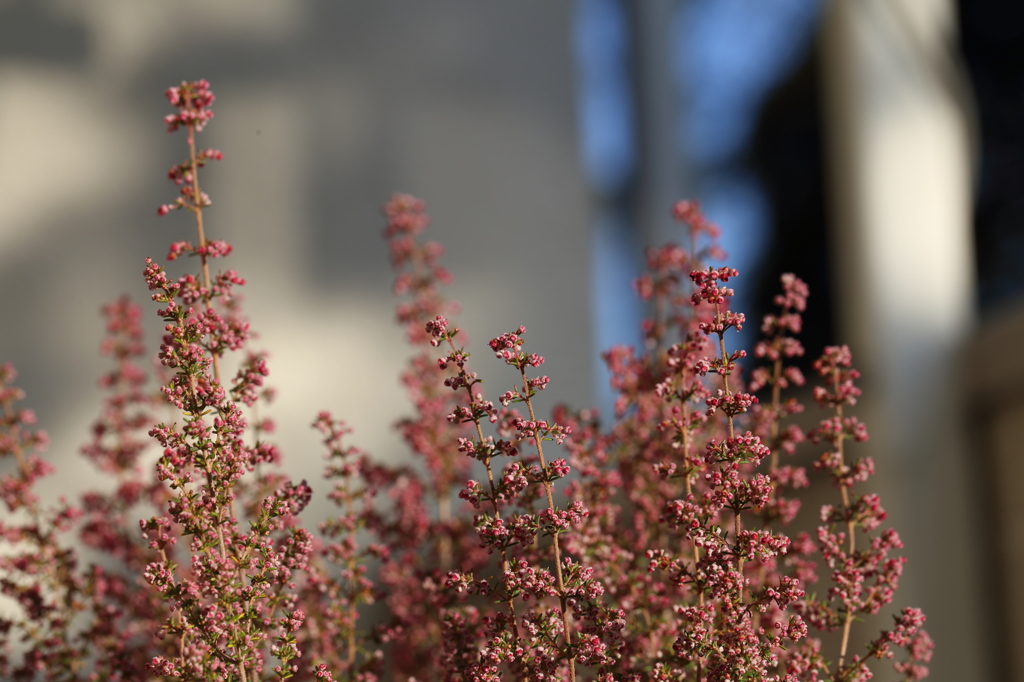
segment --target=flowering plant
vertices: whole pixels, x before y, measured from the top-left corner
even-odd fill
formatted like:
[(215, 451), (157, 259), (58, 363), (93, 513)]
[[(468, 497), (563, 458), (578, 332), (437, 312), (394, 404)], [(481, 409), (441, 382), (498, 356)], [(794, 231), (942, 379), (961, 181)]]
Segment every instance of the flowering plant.
[[(213, 117), (210, 84), (201, 80), (168, 89), (168, 130), (187, 132), (189, 157), (168, 172), (180, 195), (157, 212), (189, 211), (196, 220), (196, 241), (173, 242), (165, 260), (194, 257), (199, 271), (174, 277), (149, 258), (143, 274), (165, 328), (159, 351), (158, 391), (148, 391), (138, 307), (124, 299), (105, 307), (109, 335), (101, 348), (116, 364), (100, 381), (108, 393), (83, 454), (117, 482), (114, 490), (46, 508), (33, 488), (52, 469), (39, 454), (47, 442), (14, 386), (14, 368), (0, 368), (0, 455), (13, 457), (15, 469), (0, 479), (8, 516), (1, 524), (0, 591), (17, 603), (17, 616), (0, 618), (0, 675), (7, 679), (328, 680), (761, 680), (853, 682), (871, 678), (870, 659), (890, 659), (901, 680), (923, 679), (932, 650), (919, 609), (896, 612), (891, 627), (857, 646), (852, 623), (891, 604), (905, 560), (877, 495), (860, 492), (874, 465), (848, 446), (868, 439), (865, 426), (848, 413), (860, 393), (848, 347), (828, 347), (811, 366), (820, 378), (812, 397), (827, 414), (806, 434), (793, 419), (803, 408), (793, 390), (804, 384), (798, 335), (809, 291), (800, 279), (783, 274), (776, 312), (765, 317), (748, 380), (741, 370), (748, 353), (731, 347), (730, 335), (747, 321), (730, 307), (736, 270), (706, 264), (721, 257), (717, 230), (690, 201), (673, 208), (689, 245), (651, 248), (636, 290), (654, 312), (644, 325), (645, 348), (616, 347), (604, 354), (617, 400), (611, 420), (602, 423), (594, 411), (554, 406), (546, 417), (541, 396), (550, 383), (522, 325), (489, 340), (489, 352), (511, 369), (507, 389), (488, 400), (455, 317), (459, 308), (440, 293), (452, 277), (440, 264), (444, 248), (421, 238), (429, 223), (422, 201), (398, 194), (384, 207), (400, 322), (416, 351), (402, 375), (415, 411), (396, 426), (419, 462), (386, 467), (345, 443), (349, 428), (324, 411), (313, 422), (326, 448), (325, 482), (337, 511), (311, 531), (302, 517), (316, 487), (281, 474), (283, 457), (268, 439), (275, 425), (256, 410), (273, 399), (265, 354), (249, 350), (251, 333), (235, 290), (246, 282), (233, 270), (214, 271), (213, 261), (230, 255), (231, 245), (207, 238), (199, 170), (223, 154), (197, 146), (196, 136)], [(782, 460), (806, 440), (823, 451), (812, 467), (838, 490), (813, 533), (791, 531), (812, 474)], [(76, 533), (81, 544), (104, 557), (86, 565), (71, 541)], [(146, 447), (156, 442), (161, 453), (153, 466), (144, 466)]]

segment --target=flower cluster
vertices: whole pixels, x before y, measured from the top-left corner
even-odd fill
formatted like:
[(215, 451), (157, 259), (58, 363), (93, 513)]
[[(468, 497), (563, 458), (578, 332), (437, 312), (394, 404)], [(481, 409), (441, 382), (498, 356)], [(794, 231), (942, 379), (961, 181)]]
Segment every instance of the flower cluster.
[[(199, 187), (198, 170), (210, 160), (223, 160), (223, 154), (217, 149), (198, 150), (196, 146), (196, 136), (214, 116), (213, 111), (209, 108), (215, 98), (206, 80), (183, 82), (179, 86), (169, 88), (165, 94), (167, 100), (179, 111), (164, 117), (168, 132), (173, 133), (183, 127), (187, 130), (190, 153), (189, 158), (169, 170), (168, 177), (174, 184), (180, 186), (180, 195), (173, 203), (160, 205), (158, 215), (165, 215), (173, 210), (186, 208), (199, 215), (202, 208), (212, 205), (210, 198)], [(201, 219), (197, 219), (200, 247), (206, 248)], [(168, 260), (173, 260), (181, 251), (181, 242), (172, 246)]]
[[(85, 493), (79, 505), (44, 506), (34, 487), (52, 469), (39, 455), (46, 441), (13, 384), (13, 367), (0, 366), (0, 457), (13, 459), (14, 472), (0, 476), (0, 494), (9, 514), (0, 525), (0, 593), (14, 600), (20, 614), (0, 620), (0, 676), (12, 679), (322, 680), (482, 682), (504, 680), (863, 682), (883, 659), (906, 681), (924, 678), (932, 648), (920, 609), (904, 608), (875, 639), (856, 645), (852, 623), (890, 608), (906, 560), (878, 496), (863, 490), (875, 463), (855, 451), (868, 429), (849, 411), (860, 394), (849, 348), (830, 346), (812, 366), (820, 379), (812, 396), (826, 414), (808, 434), (798, 428), (802, 318), (809, 292), (799, 277), (783, 274), (775, 312), (764, 317), (751, 371), (745, 350), (728, 348), (746, 317), (729, 309), (737, 270), (707, 264), (724, 256), (716, 243), (719, 231), (691, 201), (673, 207), (685, 242), (651, 249), (636, 291), (650, 307), (643, 348), (617, 347), (604, 354), (617, 398), (611, 419), (559, 405), (542, 415), (539, 397), (551, 382), (522, 325), (489, 340), (490, 353), (512, 371), (509, 382), (488, 400), (465, 334), (452, 321), (460, 310), (441, 293), (452, 277), (442, 265), (443, 247), (421, 239), (430, 222), (421, 200), (396, 194), (384, 208), (398, 319), (415, 351), (401, 375), (413, 412), (395, 426), (416, 459), (410, 464), (382, 465), (347, 443), (350, 430), (326, 411), (314, 419), (329, 461), (321, 484), (291, 481), (279, 469), (285, 460), (269, 439), (274, 422), (258, 413), (273, 397), (266, 355), (250, 349), (252, 334), (235, 290), (245, 282), (234, 270), (211, 271), (233, 248), (206, 236), (199, 171), (222, 153), (197, 148), (196, 136), (212, 117), (209, 83), (199, 80), (169, 89), (168, 130), (186, 130), (190, 156), (167, 174), (181, 195), (157, 213), (185, 207), (195, 219), (196, 239), (173, 241), (166, 260), (197, 257), (198, 271), (174, 275), (149, 258), (143, 274), (163, 323), (156, 391), (147, 388), (139, 308), (125, 299), (106, 307), (108, 337), (101, 348), (115, 364), (99, 383), (107, 393), (83, 454), (110, 479), (113, 491)], [(819, 510), (813, 535), (789, 530), (801, 509), (797, 493), (818, 477), (839, 491)], [(313, 533), (302, 524), (319, 493), (334, 505)], [(821, 448), (812, 472), (781, 460), (806, 446)], [(92, 564), (70, 547), (76, 529), (81, 546), (104, 557)]]
[(193, 82), (182, 81), (181, 85), (168, 88), (165, 93), (166, 99), (178, 109), (178, 113), (166, 115), (164, 119), (170, 133), (176, 132), (180, 127), (185, 127), (194, 132), (200, 132), (213, 117), (213, 111), (209, 108), (215, 99), (208, 81), (201, 79)]
[[(208, 107), (215, 100), (207, 82), (200, 81), (169, 89), (166, 97), (179, 111), (167, 117), (168, 131), (187, 129), (190, 158), (170, 171), (170, 180), (184, 187), (175, 207), (186, 207), (194, 214), (199, 243), (177, 242), (170, 248), (169, 261), (184, 253), (199, 255), (201, 272), (172, 279), (153, 259), (147, 259), (144, 275), (165, 325), (158, 359), (173, 374), (160, 389), (178, 412), (172, 423), (159, 423), (148, 432), (163, 448), (155, 473), (169, 495), (159, 514), (139, 523), (144, 536), (157, 554), (142, 571), (146, 580), (168, 605), (171, 612), (159, 628), (162, 635), (178, 642), (174, 656), (155, 656), (149, 664), (150, 671), (169, 678), (192, 679), (217, 671), (245, 680), (261, 677), (268, 654), (279, 660), (273, 671), (281, 679), (295, 675), (302, 652), (296, 643), (305, 614), (297, 608), (296, 577), (308, 568), (314, 537), (297, 523), (297, 517), (311, 500), (312, 491), (305, 481), (294, 485), (280, 476), (255, 471), (260, 464), (278, 462), (278, 451), (260, 437), (271, 429), (265, 421), (251, 429), (246, 413), (260, 399), (267, 368), (262, 354), (250, 353), (238, 363), (238, 373), (228, 382), (221, 364), (232, 353), (245, 349), (251, 334), (233, 289), (245, 282), (233, 270), (211, 275), (209, 261), (232, 252), (227, 242), (206, 240), (202, 210), (211, 203), (200, 188), (198, 172), (206, 160), (222, 157), (215, 149), (197, 153), (195, 136), (213, 116)], [(172, 553), (178, 536), (187, 538), (188, 569), (182, 569)]]

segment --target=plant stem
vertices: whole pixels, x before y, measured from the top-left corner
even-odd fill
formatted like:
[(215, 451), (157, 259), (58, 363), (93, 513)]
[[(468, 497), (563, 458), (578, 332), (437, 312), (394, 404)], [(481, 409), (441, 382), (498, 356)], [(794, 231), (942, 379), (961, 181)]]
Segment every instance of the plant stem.
[[(719, 348), (723, 369), (723, 389), (727, 399), (732, 397), (732, 392), (729, 383), (729, 360), (724, 339), (724, 330), (718, 332), (719, 342)], [(740, 579), (739, 594), (739, 601), (742, 605), (744, 599), (743, 574), (744, 558), (737, 550), (736, 557), (736, 569)], [(742, 527), (739, 508), (733, 508), (734, 520), (733, 526), (735, 541), (738, 543)], [(726, 412), (728, 432), (728, 437), (731, 441), (735, 437), (734, 426), (734, 419), (730, 409)], [(715, 304), (717, 326), (722, 324), (722, 315), (720, 303)]]
[[(496, 521), (501, 518), (496, 498), (497, 492), (490, 460), (490, 455), (483, 460), (486, 469), (491, 497), (492, 506)], [(511, 619), (514, 640), (518, 642), (520, 638), (514, 601), (511, 596), (505, 602)], [(464, 377), (466, 391), (471, 406), (475, 401), (469, 376), (464, 367), (460, 367), (460, 375)], [(507, 572), (511, 567), (506, 548), (502, 547), (501, 551), (502, 571)], [(484, 438), (479, 418), (474, 415), (473, 419), (478, 441), (483, 444)], [(453, 352), (458, 352), (451, 337), (449, 335), (448, 340), (449, 346)]]
[[(561, 554), (558, 534), (554, 533), (552, 538), (555, 561), (556, 577), (560, 604), (560, 608), (567, 649), (572, 652), (572, 640), (566, 594), (561, 562)], [(544, 486), (549, 507), (552, 512), (556, 511), (553, 495), (553, 485), (548, 478), (548, 469), (542, 446), (542, 439), (538, 433), (535, 439), (542, 471), (545, 477)], [(526, 375), (525, 367), (520, 368), (522, 380), (522, 394), (530, 415), (531, 421), (536, 421), (535, 413), (530, 396), (529, 380)], [(569, 657), (569, 676), (570, 682), (575, 682), (576, 678), (575, 663), (575, 653)]]
[[(206, 245), (206, 241), (203, 222), (201, 194), (198, 177), (198, 169), (195, 136), (195, 123), (188, 124), (188, 142), (189, 146), (192, 180), (193, 202), (192, 210), (195, 216), (200, 249)], [(209, 307), (212, 297), (210, 272), (207, 254), (201, 252), (200, 256), (202, 269), (203, 285), (206, 291), (205, 302)], [(219, 385), (221, 380), (219, 357), (217, 353), (211, 352), (215, 379)]]
[[(845, 615), (839, 659), (837, 665), (837, 678), (842, 670), (846, 657), (851, 627), (854, 619), (854, 614), (848, 609)], [(834, 436), (833, 445), (838, 455), (838, 464), (840, 473), (845, 475), (846, 469), (844, 458), (844, 437), (841, 431)], [(855, 525), (853, 519), (847, 520), (848, 552), (852, 559), (855, 549)], [(848, 512), (850, 508), (849, 494), (846, 486), (841, 479), (840, 488), (844, 512)], [(838, 403), (836, 407), (836, 417), (841, 427), (843, 416), (842, 404)], [(840, 385), (839, 377), (837, 373), (833, 380), (833, 389), (836, 395), (839, 395)]]

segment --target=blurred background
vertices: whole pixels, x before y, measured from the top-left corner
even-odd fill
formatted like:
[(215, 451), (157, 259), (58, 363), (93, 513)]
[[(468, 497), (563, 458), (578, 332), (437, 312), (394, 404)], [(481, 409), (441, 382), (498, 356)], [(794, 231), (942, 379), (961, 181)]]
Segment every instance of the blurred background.
[[(165, 88), (187, 78), (211, 80), (217, 116), (199, 140), (226, 155), (202, 176), (215, 205), (206, 214), (210, 235), (235, 245), (230, 265), (246, 278), (247, 308), (261, 346), (270, 350), (279, 441), (295, 477), (318, 477), (322, 455), (309, 424), (319, 409), (330, 409), (353, 425), (358, 444), (381, 458), (401, 458), (405, 449), (387, 427), (410, 410), (396, 378), (408, 351), (395, 323), (380, 205), (397, 189), (425, 198), (456, 281), (448, 292), (464, 306), (459, 321), (478, 348), (490, 337), (524, 323), (533, 349), (548, 357), (549, 401), (610, 407), (599, 351), (614, 343), (636, 342), (642, 310), (631, 292), (647, 244), (680, 237), (668, 214), (675, 199), (696, 198), (722, 227), (730, 264), (740, 269), (737, 306), (755, 320), (765, 311), (782, 271), (793, 271), (812, 285), (805, 344), (813, 356), (825, 343), (848, 342), (864, 375), (860, 415), (871, 427), (878, 488), (911, 558), (896, 603), (922, 606), (937, 644), (932, 680), (1024, 680), (1024, 627), (1012, 617), (1024, 604), (1024, 586), (1014, 572), (1024, 558), (1024, 499), (1021, 495), (1024, 356), (1024, 192), (1024, 10), (995, 0), (579, 0), (572, 2), (237, 0), (144, 3), (125, 0), (0, 0), (0, 361), (11, 361), (52, 443), (49, 456), (60, 468), (50, 493), (74, 495), (100, 480), (77, 454), (95, 417), (102, 304), (126, 293), (148, 305), (141, 275), (145, 256), (164, 258), (169, 242), (193, 237), (188, 215), (156, 216), (155, 209), (176, 194), (164, 173), (186, 154), (184, 136), (164, 133)], [(479, 364), (492, 391), (514, 380), (499, 367)], [(160, 321), (151, 313), (148, 341), (157, 343)]]

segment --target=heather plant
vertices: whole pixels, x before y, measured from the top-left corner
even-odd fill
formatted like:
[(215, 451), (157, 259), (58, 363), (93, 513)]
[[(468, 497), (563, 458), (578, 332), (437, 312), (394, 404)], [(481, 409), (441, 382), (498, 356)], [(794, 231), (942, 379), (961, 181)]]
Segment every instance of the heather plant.
[[(521, 325), (491, 338), (483, 354), (509, 367), (507, 384), (487, 397), (468, 335), (454, 322), (460, 308), (441, 293), (452, 277), (442, 265), (443, 247), (422, 239), (430, 223), (421, 200), (396, 194), (384, 208), (399, 320), (414, 351), (401, 375), (413, 412), (395, 425), (413, 456), (405, 465), (385, 465), (351, 445), (349, 427), (326, 411), (314, 417), (327, 460), (322, 483), (289, 480), (286, 460), (271, 442), (267, 356), (255, 350), (237, 290), (245, 281), (234, 271), (214, 268), (233, 248), (207, 236), (199, 171), (223, 154), (197, 146), (197, 136), (213, 116), (210, 84), (199, 81), (169, 88), (168, 131), (185, 131), (189, 157), (168, 172), (180, 195), (157, 213), (187, 212), (195, 221), (196, 239), (172, 242), (166, 261), (190, 258), (197, 270), (174, 276), (148, 258), (143, 276), (165, 325), (155, 373), (145, 371), (139, 307), (124, 299), (105, 307), (108, 336), (101, 348), (115, 364), (99, 381), (106, 395), (83, 455), (112, 480), (113, 492), (85, 492), (78, 504), (43, 505), (34, 488), (51, 468), (39, 454), (47, 442), (14, 384), (14, 368), (0, 367), (0, 454), (14, 461), (0, 481), (8, 516), (1, 524), (0, 591), (16, 603), (17, 616), (0, 620), (0, 675), (7, 679), (324, 680), (537, 680), (860, 681), (872, 678), (871, 659), (891, 659), (898, 679), (923, 679), (932, 650), (919, 609), (904, 608), (878, 636), (857, 645), (852, 624), (891, 605), (905, 559), (877, 495), (864, 491), (874, 463), (856, 453), (868, 430), (850, 412), (860, 392), (848, 347), (828, 347), (811, 366), (820, 379), (812, 398), (827, 414), (806, 435), (794, 419), (803, 411), (800, 331), (809, 291), (795, 275), (783, 274), (775, 312), (765, 316), (752, 359), (731, 340), (747, 319), (729, 308), (738, 271), (720, 265), (719, 231), (692, 201), (674, 206), (683, 244), (651, 248), (635, 289), (650, 308), (642, 348), (616, 347), (604, 353), (616, 399), (613, 415), (544, 404), (544, 361)], [(837, 490), (809, 523), (798, 496), (817, 477)], [(823, 449), (810, 472), (782, 459), (807, 446)], [(326, 520), (304, 519), (315, 488), (334, 509)]]

